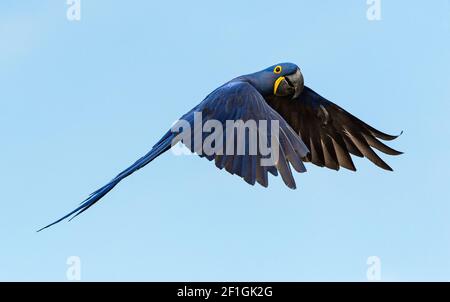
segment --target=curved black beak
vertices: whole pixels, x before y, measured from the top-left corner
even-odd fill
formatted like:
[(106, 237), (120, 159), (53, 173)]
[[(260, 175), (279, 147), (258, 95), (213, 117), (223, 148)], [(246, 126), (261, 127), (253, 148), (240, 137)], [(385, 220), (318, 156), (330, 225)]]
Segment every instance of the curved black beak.
[(303, 76), (298, 67), (295, 72), (289, 75), (279, 77), (275, 82), (274, 87), (274, 95), (286, 97), (289, 96), (293, 99), (298, 97), (302, 92), (304, 87), (304, 81)]
[(297, 98), (302, 92), (304, 88), (304, 79), (302, 74), (299, 68), (297, 68), (296, 72), (292, 74), (285, 77), (286, 80), (290, 86), (294, 88), (294, 95), (291, 97), (293, 98)]

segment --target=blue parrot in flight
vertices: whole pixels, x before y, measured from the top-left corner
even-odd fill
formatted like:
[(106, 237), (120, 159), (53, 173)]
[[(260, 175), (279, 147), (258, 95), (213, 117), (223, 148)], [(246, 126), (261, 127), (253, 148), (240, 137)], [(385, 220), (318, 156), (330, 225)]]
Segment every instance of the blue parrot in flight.
[[(194, 127), (194, 119), (195, 113), (201, 112), (203, 117), (202, 126), (209, 120), (216, 120), (225, 125), (226, 120), (278, 121), (279, 131), (276, 139), (279, 143), (279, 159), (271, 166), (261, 165), (262, 154), (203, 154), (196, 152), (202, 157), (215, 162), (216, 167), (239, 176), (252, 186), (257, 182), (264, 187), (268, 187), (268, 173), (276, 176), (280, 174), (285, 184), (294, 190), (296, 186), (291, 170), (291, 166), (298, 172), (306, 172), (303, 162), (310, 162), (318, 166), (337, 170), (341, 167), (356, 171), (351, 155), (365, 157), (381, 168), (392, 171), (391, 167), (387, 164), (373, 151), (372, 147), (388, 155), (398, 155), (403, 153), (390, 148), (379, 140), (391, 141), (399, 135), (389, 135), (374, 128), (304, 85), (304, 79), (300, 68), (292, 63), (280, 63), (254, 73), (237, 77), (214, 90), (199, 104), (180, 118), (191, 124), (193, 129), (192, 138), (196, 135)], [(171, 148), (178, 133), (169, 130), (152, 148), (149, 152), (83, 201), (80, 206), (63, 217), (39, 230), (40, 231), (70, 217), (72, 219), (88, 209), (102, 198), (122, 180), (143, 167)], [(269, 142), (275, 134), (269, 130), (262, 133)], [(201, 139), (205, 139), (204, 133), (200, 135)], [(224, 139), (222, 143), (226, 145), (228, 140)], [(188, 146), (195, 153), (194, 147)], [(238, 135), (234, 132), (230, 137)]]

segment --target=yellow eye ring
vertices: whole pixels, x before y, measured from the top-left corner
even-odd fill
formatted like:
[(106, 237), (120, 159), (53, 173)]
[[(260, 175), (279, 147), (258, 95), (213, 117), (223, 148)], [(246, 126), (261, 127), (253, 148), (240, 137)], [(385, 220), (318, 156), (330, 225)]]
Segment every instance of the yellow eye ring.
[(274, 68), (273, 72), (276, 74), (280, 74), (282, 71), (282, 67), (279, 65), (278, 65)]

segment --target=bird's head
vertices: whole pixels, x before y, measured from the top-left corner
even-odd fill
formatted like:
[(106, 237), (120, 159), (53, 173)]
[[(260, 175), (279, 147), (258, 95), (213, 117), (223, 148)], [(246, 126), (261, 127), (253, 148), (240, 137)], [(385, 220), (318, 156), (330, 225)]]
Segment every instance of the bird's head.
[(292, 63), (281, 63), (269, 67), (261, 71), (245, 76), (243, 77), (247, 80), (264, 96), (279, 96), (295, 98), (299, 96), (303, 90), (304, 86), (304, 81), (303, 76), (298, 66)]

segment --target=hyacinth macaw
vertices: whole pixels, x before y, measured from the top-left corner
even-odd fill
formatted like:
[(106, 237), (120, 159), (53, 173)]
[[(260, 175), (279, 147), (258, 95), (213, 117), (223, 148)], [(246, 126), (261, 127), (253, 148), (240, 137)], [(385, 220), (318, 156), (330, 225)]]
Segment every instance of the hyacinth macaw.
[[(365, 157), (384, 170), (393, 170), (373, 151), (372, 147), (388, 155), (397, 155), (402, 154), (384, 144), (380, 140), (390, 141), (398, 137), (384, 133), (372, 127), (304, 85), (304, 79), (299, 67), (291, 63), (280, 63), (258, 72), (238, 77), (226, 83), (213, 91), (199, 104), (179, 119), (193, 123), (195, 112), (202, 112), (203, 124), (208, 120), (217, 120), (224, 125), (226, 120), (255, 120), (278, 121), (279, 131), (277, 138), (279, 142), (279, 159), (271, 166), (261, 166), (262, 155), (214, 154), (210, 155), (198, 154), (214, 162), (217, 167), (239, 176), (252, 186), (257, 182), (264, 187), (268, 187), (268, 173), (275, 175), (280, 174), (285, 184), (294, 190), (296, 186), (290, 166), (299, 172), (306, 172), (303, 162), (310, 162), (318, 166), (338, 170), (342, 167), (356, 172), (351, 156)], [(146, 165), (163, 153), (170, 149), (177, 134), (173, 131), (168, 131), (153, 147), (149, 152), (119, 174), (108, 183), (93, 193), (77, 208), (60, 219), (48, 225), (41, 230), (72, 216), (72, 219), (86, 210), (98, 201), (117, 185), (120, 181)], [(266, 131), (267, 141), (272, 138), (273, 133)], [(188, 146), (195, 153), (193, 146)], [(227, 143), (224, 138), (223, 145)]]

